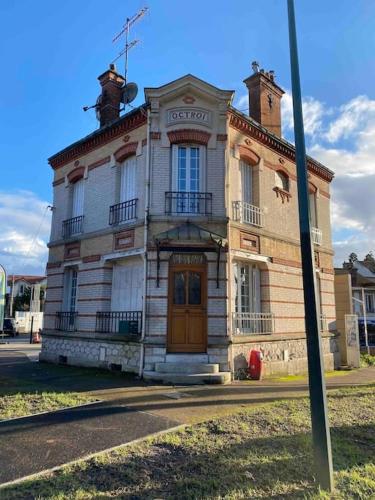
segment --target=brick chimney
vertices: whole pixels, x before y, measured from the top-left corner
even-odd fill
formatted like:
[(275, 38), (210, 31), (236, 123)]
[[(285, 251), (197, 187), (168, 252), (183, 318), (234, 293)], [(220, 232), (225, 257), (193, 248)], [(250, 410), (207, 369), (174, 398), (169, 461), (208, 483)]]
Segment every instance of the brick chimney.
[(122, 86), (125, 80), (121, 75), (117, 73), (116, 68), (114, 64), (110, 64), (109, 69), (97, 78), (98, 79), (102, 88), (101, 99), (99, 106), (100, 118), (100, 128), (118, 119), (120, 115), (120, 111), (122, 91)]
[(281, 137), (281, 99), (284, 92), (275, 82), (275, 78), (274, 71), (267, 72), (263, 69), (259, 70), (259, 64), (255, 60), (252, 64), (253, 74), (244, 80), (249, 92), (249, 111), (250, 117), (274, 134)]

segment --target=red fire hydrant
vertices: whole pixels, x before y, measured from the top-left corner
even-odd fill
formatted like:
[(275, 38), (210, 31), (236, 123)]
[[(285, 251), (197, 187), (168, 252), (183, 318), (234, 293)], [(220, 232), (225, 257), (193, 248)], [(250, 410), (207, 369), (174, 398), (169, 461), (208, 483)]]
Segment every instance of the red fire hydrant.
[(251, 349), (249, 358), (248, 371), (250, 378), (256, 380), (260, 380), (262, 375), (263, 363), (262, 361), (263, 357), (261, 351), (256, 350), (252, 350)]

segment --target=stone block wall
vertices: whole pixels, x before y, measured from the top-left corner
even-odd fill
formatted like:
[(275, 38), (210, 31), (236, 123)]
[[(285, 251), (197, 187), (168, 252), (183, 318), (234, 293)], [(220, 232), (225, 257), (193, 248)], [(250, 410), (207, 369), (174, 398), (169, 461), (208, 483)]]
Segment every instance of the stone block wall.
[(95, 367), (107, 369), (112, 369), (112, 365), (117, 365), (121, 366), (121, 370), (127, 372), (138, 373), (139, 369), (141, 346), (139, 343), (126, 342), (110, 342), (103, 340), (96, 339), (74, 338), (66, 336), (52, 336), (44, 335), (43, 340), (42, 349), (39, 357), (40, 361), (59, 363), (63, 362), (61, 356), (66, 357), (65, 363), (69, 365), (87, 367)]

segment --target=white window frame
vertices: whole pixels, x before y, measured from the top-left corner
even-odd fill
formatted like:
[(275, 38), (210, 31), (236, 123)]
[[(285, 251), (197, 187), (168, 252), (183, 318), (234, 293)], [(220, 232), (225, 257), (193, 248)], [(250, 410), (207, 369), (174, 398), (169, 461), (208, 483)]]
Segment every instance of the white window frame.
[[(172, 190), (178, 192), (206, 192), (206, 147), (201, 145), (188, 143), (189, 144), (176, 144), (172, 145)], [(197, 190), (191, 190), (191, 149), (196, 147), (199, 151), (199, 185)], [(186, 148), (187, 155), (186, 156), (186, 165), (189, 165), (189, 168), (186, 168), (186, 189), (184, 190), (179, 189), (179, 152), (180, 148)]]
[(77, 308), (78, 286), (78, 272), (77, 268), (69, 268), (65, 270), (64, 291), (64, 310), (71, 312), (76, 312)]
[(254, 195), (253, 197), (254, 182), (253, 167), (244, 161), (240, 160), (241, 184), (241, 190), (242, 202), (250, 204), (250, 205), (254, 205)]
[(74, 183), (72, 187), (72, 218), (83, 216), (84, 212), (84, 179), (80, 179)]
[(320, 227), (318, 225), (317, 202), (317, 197), (316, 192), (309, 191), (309, 202), (310, 222), (311, 226), (316, 228)]
[[(255, 264), (242, 261), (238, 261), (233, 264), (233, 272), (235, 299), (235, 312), (240, 313), (261, 313), (261, 298), (260, 275), (260, 268)], [(246, 274), (241, 270), (247, 270), (248, 276), (247, 291), (248, 303), (244, 304), (244, 296), (242, 292), (243, 276)]]
[(120, 203), (126, 202), (137, 198), (136, 193), (136, 171), (137, 173), (136, 164), (136, 156), (134, 155), (125, 159), (120, 166)]

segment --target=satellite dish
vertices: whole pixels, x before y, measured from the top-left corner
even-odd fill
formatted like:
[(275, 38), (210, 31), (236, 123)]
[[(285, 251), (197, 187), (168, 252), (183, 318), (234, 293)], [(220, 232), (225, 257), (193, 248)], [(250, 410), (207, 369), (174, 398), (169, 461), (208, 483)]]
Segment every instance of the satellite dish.
[(97, 99), (96, 101), (95, 108), (96, 117), (99, 122), (101, 118), (101, 112), (102, 98), (102, 94), (100, 94)]
[(130, 103), (136, 98), (138, 91), (138, 87), (136, 83), (130, 82), (124, 86), (121, 100), (124, 104), (125, 105)]

